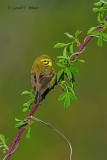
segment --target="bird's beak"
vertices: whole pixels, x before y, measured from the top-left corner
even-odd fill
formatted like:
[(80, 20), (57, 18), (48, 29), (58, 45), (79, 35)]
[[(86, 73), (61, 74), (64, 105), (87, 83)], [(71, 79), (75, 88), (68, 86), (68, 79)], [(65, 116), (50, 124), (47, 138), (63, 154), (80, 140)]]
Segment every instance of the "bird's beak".
[(55, 61), (57, 59), (51, 59), (51, 61)]

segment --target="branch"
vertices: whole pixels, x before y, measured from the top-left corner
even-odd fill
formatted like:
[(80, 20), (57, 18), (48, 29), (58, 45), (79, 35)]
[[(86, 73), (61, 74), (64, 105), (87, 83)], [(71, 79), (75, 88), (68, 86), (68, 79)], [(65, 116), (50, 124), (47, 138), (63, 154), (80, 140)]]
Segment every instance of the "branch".
[[(86, 47), (86, 46), (90, 40), (94, 37), (96, 37), (94, 35), (91, 35), (87, 36), (84, 40), (84, 41), (79, 47), (75, 53), (70, 56), (70, 58), (73, 62), (75, 58), (75, 57), (84, 52), (84, 51)], [(102, 24), (101, 24), (94, 30), (98, 31), (102, 31)], [(107, 21), (107, 15), (104, 20)]]
[[(7, 160), (9, 160), (11, 155), (15, 150), (17, 144), (18, 144), (21, 137), (21, 136), (25, 130), (28, 124), (27, 121), (20, 129), (17, 134), (10, 147), (4, 159)], [(92, 35), (90, 35), (86, 37), (83, 43), (82, 43), (74, 54), (70, 56), (70, 58), (73, 62), (75, 59), (75, 57), (82, 53), (83, 53), (84, 49), (85, 51), (86, 46), (90, 40), (95, 36)], [(27, 117), (29, 117), (33, 115), (37, 109), (40, 104), (34, 104), (34, 105), (29, 113)], [(55, 83), (53, 87), (49, 89), (48, 88), (42, 96), (43, 96), (43, 100), (45, 98), (47, 94), (52, 90), (50, 89), (53, 89), (56, 84), (57, 86), (57, 83)], [(101, 31), (102, 24), (100, 24), (96, 29), (96, 31)], [(104, 20), (107, 21), (107, 17), (106, 16)]]
[[(16, 147), (17, 143), (18, 144), (21, 137), (21, 136), (25, 130), (28, 123), (25, 123), (20, 129), (17, 134), (10, 147), (4, 159), (7, 160), (9, 160), (11, 155)], [(35, 112), (37, 109), (39, 105), (40, 104), (34, 104), (33, 108), (32, 108), (27, 117), (32, 116)]]

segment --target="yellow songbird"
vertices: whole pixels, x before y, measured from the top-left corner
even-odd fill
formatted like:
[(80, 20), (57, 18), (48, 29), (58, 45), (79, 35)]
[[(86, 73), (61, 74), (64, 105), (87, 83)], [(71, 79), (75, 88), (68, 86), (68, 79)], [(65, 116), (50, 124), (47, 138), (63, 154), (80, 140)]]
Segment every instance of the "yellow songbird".
[(52, 63), (53, 59), (52, 59), (47, 55), (44, 54), (42, 55), (35, 60), (33, 66), (32, 65), (31, 75), (31, 79), (32, 87), (35, 93), (35, 99), (34, 103), (40, 103), (42, 99), (42, 96), (41, 96), (44, 92), (45, 90), (46, 92), (46, 89), (50, 88), (55, 84), (56, 78), (56, 74), (53, 67), (52, 68)]

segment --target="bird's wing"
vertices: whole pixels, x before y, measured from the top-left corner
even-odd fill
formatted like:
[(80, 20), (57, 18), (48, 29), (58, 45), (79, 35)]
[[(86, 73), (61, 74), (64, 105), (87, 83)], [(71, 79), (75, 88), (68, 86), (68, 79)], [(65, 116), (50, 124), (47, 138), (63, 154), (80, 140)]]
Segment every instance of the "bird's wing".
[(31, 75), (31, 79), (32, 87), (35, 92), (37, 91), (41, 91), (42, 89), (46, 89), (54, 76), (54, 72), (53, 69), (50, 73), (46, 73), (42, 72), (40, 73), (38, 78), (36, 77), (36, 73), (32, 73)]
[(37, 84), (36, 74), (35, 73), (33, 74), (32, 72), (31, 77), (31, 81), (33, 90), (36, 91), (36, 82)]
[(49, 74), (44, 73), (40, 73), (39, 80), (38, 78), (38, 83), (40, 86), (39, 85), (40, 88), (39, 89), (41, 90), (46, 88), (54, 76), (54, 74), (52, 70)]

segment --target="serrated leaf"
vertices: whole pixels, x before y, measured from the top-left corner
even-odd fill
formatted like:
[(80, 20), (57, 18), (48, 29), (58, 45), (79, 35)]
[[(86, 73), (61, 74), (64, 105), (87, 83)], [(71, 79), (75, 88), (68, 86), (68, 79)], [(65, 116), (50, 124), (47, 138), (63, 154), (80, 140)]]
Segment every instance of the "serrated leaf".
[(74, 37), (72, 35), (67, 32), (63, 34), (65, 34), (65, 35), (72, 39)]
[(63, 56), (68, 58), (68, 56), (66, 46), (63, 51)]
[(104, 16), (104, 11), (102, 11), (101, 13), (101, 17), (103, 20)]
[(61, 59), (68, 59), (66, 60), (70, 59), (64, 56), (59, 56), (56, 58)]
[(15, 124), (15, 127), (19, 129), (20, 129), (25, 122), (23, 121), (18, 122), (20, 123)]
[(102, 35), (101, 35), (98, 40), (97, 42), (98, 46), (102, 47), (103, 45), (103, 39)]
[(30, 100), (22, 105), (24, 106), (22, 107), (28, 107), (28, 108), (32, 105), (33, 101), (34, 100)]
[(91, 34), (93, 35), (100, 36), (102, 33), (98, 31), (92, 31)]
[(57, 82), (58, 82), (64, 71), (64, 69), (61, 69), (57, 74)]
[(67, 44), (63, 43), (58, 43), (53, 47), (56, 48), (61, 48), (67, 46)]
[(15, 121), (20, 122), (22, 121), (20, 120), (19, 119), (15, 117)]
[(88, 31), (87, 33), (88, 35), (92, 33), (92, 31), (93, 31), (97, 28), (95, 27), (91, 27)]
[(98, 22), (100, 22), (100, 11), (98, 14)]
[(93, 8), (93, 12), (96, 12), (94, 13), (99, 12), (99, 8)]
[(5, 136), (1, 134), (0, 135), (0, 139), (3, 143), (4, 145), (5, 143)]
[(85, 63), (85, 61), (83, 60), (79, 60), (79, 62)]
[(66, 73), (69, 79), (72, 79), (72, 74), (68, 67), (66, 67), (64, 71), (64, 73)]
[(77, 30), (75, 34), (76, 39), (80, 34), (82, 31)]
[(72, 92), (75, 96), (75, 93), (73, 89), (74, 88), (69, 87), (69, 92)]
[(27, 128), (27, 132), (26, 137), (28, 140), (30, 138), (31, 128), (29, 128), (31, 127)]
[(23, 107), (29, 107), (30, 106), (29, 102), (27, 102), (23, 104)]
[(69, 93), (67, 93), (66, 98), (64, 104), (64, 108), (68, 108), (70, 105), (70, 98)]
[(76, 101), (77, 99), (77, 98), (74, 94), (73, 95), (70, 91), (69, 94), (72, 100)]
[(60, 101), (62, 101), (66, 96), (66, 92), (63, 93), (63, 95), (62, 93), (58, 99)]
[(107, 38), (107, 34), (105, 33), (103, 33), (103, 36), (106, 40)]
[(28, 91), (23, 91), (21, 95), (29, 95), (33, 100), (35, 98), (34, 94)]
[(103, 5), (102, 4), (101, 0), (100, 2), (93, 3), (95, 4), (93, 5), (99, 6)]
[(75, 53), (73, 51), (73, 45), (74, 44), (70, 45), (69, 49), (71, 54)]
[(55, 63), (60, 67), (65, 67), (65, 65), (58, 61), (58, 62)]
[(77, 68), (71, 68), (72, 71), (79, 72), (79, 69)]
[(22, 111), (25, 112), (30, 108), (26, 107), (25, 108), (24, 107)]

